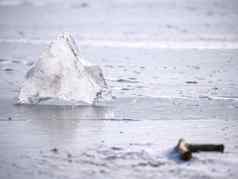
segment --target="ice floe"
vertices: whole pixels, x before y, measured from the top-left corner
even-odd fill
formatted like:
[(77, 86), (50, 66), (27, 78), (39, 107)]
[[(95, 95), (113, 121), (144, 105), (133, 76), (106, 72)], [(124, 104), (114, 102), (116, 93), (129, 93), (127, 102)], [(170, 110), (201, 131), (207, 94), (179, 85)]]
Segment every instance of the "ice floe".
[(100, 67), (96, 65), (93, 65), (87, 61), (84, 60), (79, 54), (79, 50), (72, 36), (68, 32), (58, 36), (57, 39), (50, 43), (49, 47), (45, 50), (39, 59), (27, 73), (26, 75), (26, 79), (20, 91), (18, 96), (17, 103), (24, 104), (30, 104), (47, 103), (46, 101), (64, 102), (72, 104), (94, 104), (103, 92), (107, 90), (107, 85)]

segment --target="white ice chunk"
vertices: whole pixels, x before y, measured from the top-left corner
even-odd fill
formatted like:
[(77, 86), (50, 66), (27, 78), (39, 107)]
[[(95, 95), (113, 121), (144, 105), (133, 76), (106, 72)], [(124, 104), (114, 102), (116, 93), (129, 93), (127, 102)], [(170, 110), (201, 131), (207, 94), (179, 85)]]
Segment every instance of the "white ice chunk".
[(102, 70), (99, 66), (93, 65), (86, 61), (82, 59), (79, 55), (79, 51), (77, 46), (75, 42), (70, 34), (65, 33), (65, 34), (58, 36), (57, 39), (50, 43), (49, 47), (45, 50), (40, 58), (32, 68), (28, 72), (26, 76), (26, 80), (23, 85), (20, 91), (18, 98), (18, 103), (23, 104), (36, 104), (51, 99), (63, 101), (68, 102), (93, 104), (104, 90), (107, 89), (107, 85), (103, 76)]

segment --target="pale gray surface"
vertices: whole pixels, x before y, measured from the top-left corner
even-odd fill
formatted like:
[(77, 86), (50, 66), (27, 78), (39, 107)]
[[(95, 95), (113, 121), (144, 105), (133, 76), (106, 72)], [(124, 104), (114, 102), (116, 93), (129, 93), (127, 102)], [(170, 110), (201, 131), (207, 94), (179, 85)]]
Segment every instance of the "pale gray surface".
[[(238, 152), (238, 124), (237, 120), (238, 112), (238, 52), (237, 47), (238, 35), (238, 4), (236, 0), (186, 0), (174, 1), (170, 0), (106, 1), (87, 1), (87, 6), (81, 1), (42, 1), (0, 0), (0, 7), (0, 178), (104, 178), (208, 178), (237, 178)], [(18, 89), (22, 83), (26, 72), (37, 59), (49, 41), (55, 38), (57, 32), (68, 31), (73, 34), (81, 47), (82, 56), (102, 67), (109, 85), (112, 89), (113, 101), (105, 102), (96, 107), (46, 106), (24, 106), (14, 105)], [(209, 142), (225, 143), (225, 154), (203, 153), (194, 155), (194, 159), (187, 163), (180, 162), (177, 156), (170, 152), (180, 137), (185, 137), (188, 141), (204, 143)], [(55, 147), (60, 151), (56, 154), (50, 150)], [(187, 84), (188, 80), (197, 84)]]

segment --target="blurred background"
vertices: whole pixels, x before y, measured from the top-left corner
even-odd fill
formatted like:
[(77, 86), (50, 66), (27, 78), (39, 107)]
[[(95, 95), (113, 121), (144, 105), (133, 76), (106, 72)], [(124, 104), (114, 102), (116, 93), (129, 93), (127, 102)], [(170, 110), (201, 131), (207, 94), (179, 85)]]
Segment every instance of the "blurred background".
[[(73, 33), (76, 38), (83, 44), (92, 44), (101, 46), (105, 45), (110, 46), (140, 46), (133, 43), (140, 41), (146, 47), (148, 42), (153, 42), (152, 46), (177, 48), (219, 48), (223, 47), (228, 48), (237, 48), (237, 38), (238, 27), (237, 23), (238, 13), (238, 2), (235, 0), (212, 0), (208, 1), (204, 0), (112, 0), (99, 0), (101, 1), (91, 0), (84, 1), (78, 0), (69, 0), (65, 1), (55, 0), (44, 0), (40, 1), (34, 0), (0, 0), (0, 13), (1, 31), (0, 35), (1, 41), (6, 40), (10, 41), (26, 39), (28, 43), (37, 43), (54, 38), (57, 32), (67, 31)], [(122, 42), (132, 42), (130, 43), (116, 43), (117, 41)]]

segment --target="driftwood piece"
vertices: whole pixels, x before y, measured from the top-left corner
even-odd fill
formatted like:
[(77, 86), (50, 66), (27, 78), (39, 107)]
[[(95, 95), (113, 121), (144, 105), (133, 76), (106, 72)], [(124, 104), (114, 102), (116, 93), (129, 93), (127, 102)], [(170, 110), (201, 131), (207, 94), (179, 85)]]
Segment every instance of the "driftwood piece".
[(223, 154), (224, 150), (224, 145), (222, 144), (188, 144), (188, 149), (192, 152), (198, 152), (202, 151), (207, 152), (222, 152)]
[(184, 139), (179, 139), (177, 146), (175, 148), (179, 153), (181, 159), (187, 161), (191, 159), (192, 157), (192, 153), (195, 152), (205, 151), (206, 152), (224, 152), (224, 145), (222, 144), (191, 144), (187, 143)]

